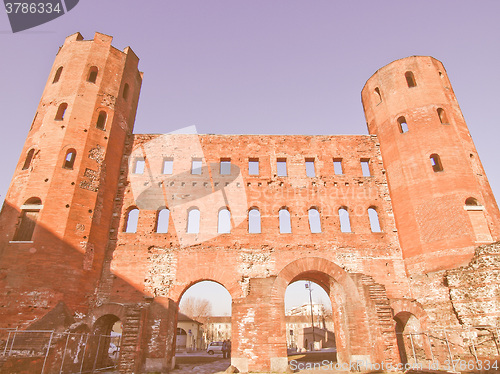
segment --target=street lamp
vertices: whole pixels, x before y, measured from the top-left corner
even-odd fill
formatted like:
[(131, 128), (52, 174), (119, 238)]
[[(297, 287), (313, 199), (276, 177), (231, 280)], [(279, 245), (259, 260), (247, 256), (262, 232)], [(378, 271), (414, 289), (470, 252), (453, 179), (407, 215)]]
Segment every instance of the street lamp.
[(311, 313), (312, 333), (312, 341), (313, 339), (312, 345), (312, 349), (310, 350), (314, 350), (315, 337), (314, 324), (314, 316), (313, 309), (312, 296), (312, 292), (311, 281), (309, 281), (305, 284), (305, 288), (308, 289), (309, 293), (310, 305)]

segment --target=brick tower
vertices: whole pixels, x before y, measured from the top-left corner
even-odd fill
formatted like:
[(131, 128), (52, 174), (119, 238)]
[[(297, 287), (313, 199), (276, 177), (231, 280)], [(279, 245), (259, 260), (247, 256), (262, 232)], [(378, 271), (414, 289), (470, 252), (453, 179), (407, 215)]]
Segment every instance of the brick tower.
[(0, 240), (1, 290), (5, 306), (2, 310), (3, 327), (27, 325), (29, 321), (40, 318), (61, 301), (72, 311), (86, 313), (91, 302), (100, 275), (112, 217), (112, 207), (117, 188), (121, 160), (126, 138), (132, 132), (143, 74), (138, 71), (138, 58), (130, 48), (120, 51), (111, 46), (112, 37), (96, 32), (94, 40), (85, 40), (77, 33), (67, 38), (57, 54), (5, 200), (0, 220), (2, 236)]
[(425, 272), (456, 267), (470, 259), (476, 246), (485, 243), (490, 243), (499, 239), (500, 215), (488, 181), (443, 65), (433, 57), (413, 56), (395, 61), (380, 69), (368, 80), (362, 91), (362, 99), (369, 132), (378, 136), (389, 187), (400, 242), (407, 269), (410, 273)]

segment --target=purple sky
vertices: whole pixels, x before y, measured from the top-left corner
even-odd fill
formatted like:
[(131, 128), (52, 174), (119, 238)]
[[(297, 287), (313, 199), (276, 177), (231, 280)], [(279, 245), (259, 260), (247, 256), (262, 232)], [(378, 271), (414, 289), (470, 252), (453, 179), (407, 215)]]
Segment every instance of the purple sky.
[(113, 45), (120, 49), (130, 45), (140, 59), (140, 70), (145, 72), (135, 129), (135, 133), (165, 133), (190, 125), (196, 125), (199, 133), (256, 134), (367, 134), (360, 93), (367, 79), (378, 69), (394, 60), (412, 55), (431, 55), (444, 63), (496, 197), (500, 196), (500, 173), (496, 151), (500, 138), (500, 123), (497, 109), (500, 102), (500, 91), (496, 85), (500, 80), (500, 1), (424, 0), (415, 1), (279, 0), (179, 0), (173, 1), (81, 0), (67, 15), (28, 31), (12, 34), (5, 11), (0, 13), (0, 64), (2, 72), (0, 103), (4, 133), (0, 140), (0, 200), (3, 200), (58, 48), (67, 36), (78, 31), (87, 39), (92, 39), (95, 31), (114, 36)]

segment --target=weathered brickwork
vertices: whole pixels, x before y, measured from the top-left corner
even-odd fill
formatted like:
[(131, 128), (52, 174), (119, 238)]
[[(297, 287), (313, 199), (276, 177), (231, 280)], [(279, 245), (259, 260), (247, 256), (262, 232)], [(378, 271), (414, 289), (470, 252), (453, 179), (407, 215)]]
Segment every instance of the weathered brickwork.
[[(61, 308), (72, 318), (58, 318), (58, 330), (82, 330), (108, 335), (115, 321), (122, 321), (123, 337), (118, 368), (123, 373), (169, 370), (175, 363), (175, 341), (178, 304), (184, 292), (195, 283), (209, 279), (225, 286), (232, 298), (232, 364), (242, 371), (283, 371), (287, 365), (284, 297), (287, 286), (297, 280), (314, 280), (331, 298), (338, 362), (360, 359), (369, 362), (406, 362), (414, 351), (420, 361), (445, 356), (447, 348), (428, 339), (428, 332), (498, 325), (500, 317), (498, 285), (498, 244), (490, 244), (500, 239), (500, 214), (442, 63), (430, 57), (409, 57), (384, 66), (369, 79), (361, 92), (370, 135), (335, 136), (261, 135), (132, 134), (142, 78), (137, 58), (130, 48), (120, 52), (111, 46), (111, 37), (96, 32), (94, 40), (85, 40), (78, 33), (67, 38), (57, 55), (0, 216), (0, 271), (1, 327), (43, 328)], [(106, 348), (90, 347), (97, 364), (105, 361)], [(494, 344), (483, 344), (482, 356), (495, 355)], [(460, 335), (455, 343), (463, 348), (468, 340)], [(471, 355), (465, 349), (452, 355)]]

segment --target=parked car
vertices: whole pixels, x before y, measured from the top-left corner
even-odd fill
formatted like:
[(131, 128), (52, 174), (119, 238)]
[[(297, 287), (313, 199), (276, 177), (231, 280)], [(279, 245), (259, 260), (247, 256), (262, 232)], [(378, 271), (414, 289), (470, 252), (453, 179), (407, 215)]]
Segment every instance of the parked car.
[(222, 350), (223, 342), (210, 342), (206, 350), (209, 355), (213, 355), (214, 353), (218, 353), (222, 354), (223, 353)]

